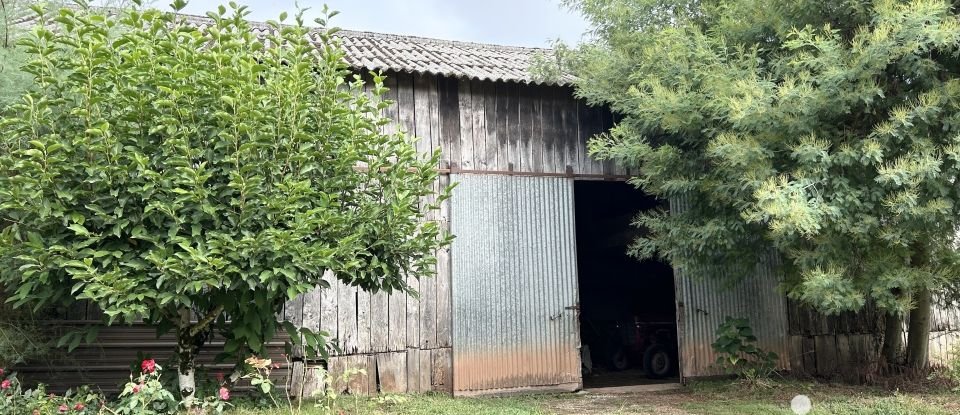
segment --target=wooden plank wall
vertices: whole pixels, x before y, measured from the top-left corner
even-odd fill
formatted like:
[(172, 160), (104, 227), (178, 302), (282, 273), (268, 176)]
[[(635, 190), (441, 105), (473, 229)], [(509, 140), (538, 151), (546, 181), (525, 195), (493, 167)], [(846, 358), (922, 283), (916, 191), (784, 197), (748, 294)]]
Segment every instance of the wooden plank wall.
[[(575, 99), (571, 88), (498, 83), (419, 74), (391, 73), (386, 79), (387, 99), (394, 102), (384, 113), (395, 122), (386, 127), (388, 132), (401, 129), (420, 138), (416, 147), (424, 154), (441, 149), (440, 168), (446, 171), (483, 171), (497, 174), (522, 173), (529, 174), (622, 175), (627, 173), (611, 164), (592, 161), (587, 155), (586, 139), (610, 127), (612, 119), (607, 110), (590, 107)], [(302, 308), (302, 318), (294, 318), (299, 324), (329, 332), (342, 350), (325, 363), (335, 377), (348, 368), (362, 368), (367, 374), (337, 386), (352, 393), (394, 393), (439, 391), (452, 393), (452, 344), (450, 252), (445, 249), (437, 253), (438, 265), (435, 278), (413, 279), (407, 282), (419, 293), (419, 299), (400, 294), (368, 293), (340, 283), (330, 274), (331, 288), (311, 293), (297, 300), (292, 309)], [(450, 210), (448, 201), (429, 218), (438, 221), (449, 230)], [(303, 394), (307, 395), (320, 386), (309, 380), (314, 376), (308, 368), (305, 375), (295, 375), (294, 379), (304, 379)], [(435, 185), (437, 190), (450, 184), (450, 175), (443, 174)]]
[[(878, 361), (884, 327), (883, 312), (868, 304), (861, 312), (827, 316), (793, 300), (788, 300), (788, 321), (792, 347), (791, 366), (794, 371), (825, 377), (851, 377), (858, 381), (869, 374), (870, 364)], [(960, 340), (960, 308), (956, 305), (935, 305), (933, 309), (929, 345), (929, 359), (932, 364), (944, 364), (949, 359), (955, 357)], [(907, 323), (905, 320), (903, 336), (905, 341)]]

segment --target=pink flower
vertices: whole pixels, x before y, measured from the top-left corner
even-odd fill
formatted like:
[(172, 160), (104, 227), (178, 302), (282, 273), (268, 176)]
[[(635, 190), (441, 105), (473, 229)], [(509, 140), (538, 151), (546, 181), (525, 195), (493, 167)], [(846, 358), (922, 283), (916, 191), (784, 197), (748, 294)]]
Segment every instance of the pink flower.
[(275, 363), (272, 364), (272, 366), (275, 370), (276, 369), (280, 368), (280, 364), (275, 362)]
[(11, 386), (11, 381), (8, 379), (6, 379), (1, 382), (0, 383), (0, 389), (9, 389)]
[(68, 405), (62, 404), (58, 407), (59, 412), (62, 413), (66, 413), (69, 409)]
[(141, 389), (143, 385), (144, 384), (136, 384), (138, 385), (134, 385), (133, 390), (132, 388), (133, 393), (138, 393)]
[(0, 368), (0, 376), (3, 376), (5, 372), (3, 368)]
[(79, 411), (83, 410), (85, 407), (85, 405), (83, 403), (79, 402), (78, 403), (77, 402), (73, 408), (73, 409)]
[(230, 396), (229, 390), (225, 387), (221, 387), (219, 390), (219, 398), (224, 401), (229, 400)]
[(155, 372), (156, 364), (154, 359), (146, 359), (142, 361), (141, 365), (141, 369), (143, 373), (151, 373)]

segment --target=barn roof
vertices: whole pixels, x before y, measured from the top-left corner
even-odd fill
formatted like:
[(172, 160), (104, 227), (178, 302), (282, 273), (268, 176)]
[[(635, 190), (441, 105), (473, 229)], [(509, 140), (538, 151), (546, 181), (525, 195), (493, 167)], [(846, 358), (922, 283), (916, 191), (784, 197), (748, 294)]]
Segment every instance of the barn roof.
[[(555, 80), (537, 79), (530, 69), (536, 55), (550, 55), (552, 49), (500, 45), (361, 31), (341, 30), (334, 36), (339, 38), (346, 53), (345, 59), (350, 66), (356, 69), (428, 74), (480, 80), (541, 84), (564, 85), (572, 84), (573, 76), (565, 75)], [(255, 34), (265, 37), (275, 30), (267, 23), (250, 21), (250, 25)], [(180, 14), (192, 24), (202, 27), (214, 23), (210, 17)], [(36, 16), (32, 15), (14, 23), (20, 27), (34, 24)], [(319, 45), (319, 32), (313, 31), (310, 35), (312, 41)], [(117, 13), (117, 8), (95, 7), (110, 13)]]
[[(432, 38), (361, 31), (341, 30), (334, 36), (340, 39), (346, 54), (346, 61), (352, 68), (372, 70), (430, 74), (481, 80), (542, 84), (540, 83), (567, 85), (571, 83), (573, 77), (565, 76), (558, 80), (546, 81), (536, 78), (530, 71), (534, 57), (540, 54), (549, 55), (552, 49), (510, 46), (446, 40)], [(266, 36), (275, 29), (262, 22), (250, 22), (253, 31), (259, 36)], [(188, 21), (201, 27), (213, 23), (208, 17), (187, 16)], [(311, 39), (319, 44), (319, 33), (311, 32)]]

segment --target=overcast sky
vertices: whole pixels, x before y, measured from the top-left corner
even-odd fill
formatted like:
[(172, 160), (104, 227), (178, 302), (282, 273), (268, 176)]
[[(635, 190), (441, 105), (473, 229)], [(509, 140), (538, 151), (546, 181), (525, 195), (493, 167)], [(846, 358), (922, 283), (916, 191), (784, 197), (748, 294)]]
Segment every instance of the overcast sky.
[[(347, 29), (422, 36), (446, 39), (523, 46), (548, 46), (550, 40), (559, 38), (569, 43), (576, 43), (586, 28), (586, 24), (578, 13), (563, 8), (557, 0), (326, 0), (300, 0), (299, 5), (310, 8), (307, 21), (312, 23), (324, 3), (341, 12), (333, 21), (334, 25)], [(275, 18), (283, 11), (291, 12), (296, 9), (295, 0), (235, 0), (241, 4), (249, 5), (251, 13), (249, 20), (262, 21)], [(186, 13), (201, 15), (221, 4), (226, 4), (230, 0), (189, 0)], [(158, 0), (155, 5), (161, 9), (168, 1)]]

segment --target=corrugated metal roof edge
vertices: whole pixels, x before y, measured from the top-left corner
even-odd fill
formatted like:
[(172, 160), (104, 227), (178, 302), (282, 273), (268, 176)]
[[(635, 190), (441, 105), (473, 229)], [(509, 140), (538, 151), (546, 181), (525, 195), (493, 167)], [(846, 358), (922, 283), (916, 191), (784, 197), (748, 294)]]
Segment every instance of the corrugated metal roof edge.
[[(351, 37), (378, 40), (387, 40), (406, 41), (424, 44), (433, 44), (457, 47), (476, 48), (504, 52), (521, 52), (531, 55), (540, 54), (549, 55), (554, 49), (547, 48), (516, 46), (443, 39), (427, 37), (345, 29), (338, 27), (335, 37)], [(538, 80), (530, 75), (530, 79), (470, 76), (466, 74), (449, 71), (433, 71), (427, 68), (414, 69), (375, 65), (369, 65), (363, 66), (348, 62), (353, 69), (362, 69), (445, 76), (482, 81), (499, 82), (516, 82), (521, 84), (555, 86), (572, 86), (574, 77), (567, 75), (558, 80)], [(266, 22), (248, 20), (247, 22), (253, 28), (259, 30), (272, 30), (273, 28)], [(182, 13), (178, 14), (194, 21), (211, 22), (210, 17)]]
[[(529, 54), (531, 57), (538, 53), (549, 54), (554, 49), (546, 48), (528, 47), (450, 40), (409, 35), (392, 34), (368, 31), (358, 31), (340, 28), (335, 36), (344, 37), (360, 37), (387, 40), (394, 40), (416, 42), (423, 44), (431, 44), (470, 48), (477, 48), (501, 52), (520, 52)], [(482, 76), (471, 75), (453, 71), (438, 71), (427, 68), (406, 68), (376, 65), (362, 66), (348, 60), (348, 65), (354, 69), (364, 69), (378, 71), (387, 71), (453, 77), (472, 80), (494, 82), (513, 82), (526, 85), (559, 86), (572, 86), (576, 78), (571, 75), (565, 75), (558, 79), (537, 79), (531, 74), (525, 78)], [(208, 23), (213, 21), (210, 17), (184, 13), (177, 14), (197, 23), (203, 22)], [(272, 29), (267, 22), (248, 20), (247, 23), (257, 30), (268, 30)], [(91, 9), (103, 10), (109, 13), (118, 13), (119, 9), (111, 7), (91, 7)], [(34, 20), (33, 16), (14, 23), (16, 25), (28, 24)], [(78, 6), (68, 4), (63, 6), (77, 10)]]

